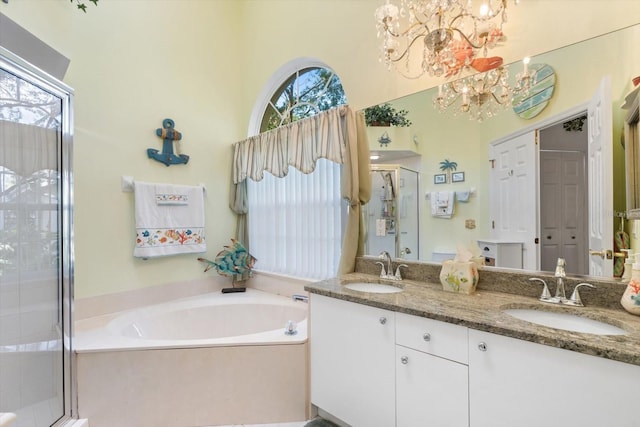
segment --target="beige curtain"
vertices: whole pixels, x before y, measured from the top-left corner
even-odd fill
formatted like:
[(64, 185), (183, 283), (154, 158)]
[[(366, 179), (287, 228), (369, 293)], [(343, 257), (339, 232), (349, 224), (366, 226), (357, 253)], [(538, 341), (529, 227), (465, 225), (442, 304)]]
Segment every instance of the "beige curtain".
[(238, 225), (237, 230), (245, 233), (243, 240), (236, 236), (248, 248), (246, 228), (246, 178), (261, 181), (265, 170), (279, 178), (287, 175), (289, 166), (293, 166), (304, 173), (311, 173), (315, 168), (315, 163), (318, 158), (324, 158), (343, 165), (342, 180), (342, 196), (349, 202), (349, 210), (339, 269), (340, 274), (354, 271), (356, 256), (362, 254), (364, 225), (361, 216), (361, 205), (369, 201), (371, 189), (369, 170), (369, 153), (363, 113), (356, 113), (348, 106), (344, 105), (330, 109), (319, 114), (261, 134), (248, 138), (233, 145), (234, 149), (230, 198), (230, 207), (238, 216)]
[(362, 205), (370, 201), (371, 191), (370, 164), (369, 149), (363, 111), (356, 114), (351, 114), (346, 126), (348, 147), (347, 152), (347, 158), (344, 164), (341, 184), (342, 188), (342, 195), (349, 203), (349, 211), (342, 248), (342, 251), (338, 273), (343, 274), (355, 271), (355, 258), (364, 254), (364, 219), (362, 213)]

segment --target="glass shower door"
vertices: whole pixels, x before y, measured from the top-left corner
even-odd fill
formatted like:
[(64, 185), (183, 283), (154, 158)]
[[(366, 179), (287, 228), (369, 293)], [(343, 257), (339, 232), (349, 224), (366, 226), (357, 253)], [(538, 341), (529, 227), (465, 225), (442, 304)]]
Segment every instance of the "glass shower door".
[(392, 257), (413, 260), (418, 260), (420, 255), (419, 240), (419, 173), (397, 165), (371, 165), (370, 175), (372, 183), (371, 200), (364, 206), (363, 213), (365, 220), (365, 254), (377, 256), (383, 251), (389, 252)]
[(70, 90), (0, 49), (0, 412), (17, 413), (16, 427), (40, 427), (56, 425), (67, 418), (71, 411), (71, 371), (70, 290), (72, 278), (71, 235)]

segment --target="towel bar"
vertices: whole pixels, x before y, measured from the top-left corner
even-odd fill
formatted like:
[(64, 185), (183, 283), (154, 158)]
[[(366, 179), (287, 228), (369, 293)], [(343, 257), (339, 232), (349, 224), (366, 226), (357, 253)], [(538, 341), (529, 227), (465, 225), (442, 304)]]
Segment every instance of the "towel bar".
[[(121, 191), (124, 192), (134, 192), (134, 178), (131, 176), (122, 176), (121, 179)], [(199, 183), (198, 186), (202, 187), (204, 193), (206, 196), (206, 187), (203, 183)]]
[[(476, 189), (475, 187), (471, 187), (469, 190), (469, 194), (471, 195), (475, 195), (476, 193)], [(430, 200), (432, 192), (426, 192), (425, 194), (425, 198), (426, 200)], [(460, 191), (455, 191), (456, 193)]]

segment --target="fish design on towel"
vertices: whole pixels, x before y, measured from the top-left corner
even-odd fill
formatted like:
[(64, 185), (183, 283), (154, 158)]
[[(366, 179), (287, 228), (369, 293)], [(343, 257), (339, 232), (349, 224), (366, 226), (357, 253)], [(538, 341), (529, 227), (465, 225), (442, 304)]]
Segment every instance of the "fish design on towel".
[(254, 256), (252, 256), (242, 244), (235, 239), (231, 238), (232, 244), (231, 246), (224, 246), (224, 249), (217, 254), (215, 260), (211, 261), (204, 258), (199, 258), (197, 260), (208, 264), (204, 271), (206, 272), (215, 267), (219, 274), (225, 276), (230, 276), (239, 275), (251, 271), (257, 260)]

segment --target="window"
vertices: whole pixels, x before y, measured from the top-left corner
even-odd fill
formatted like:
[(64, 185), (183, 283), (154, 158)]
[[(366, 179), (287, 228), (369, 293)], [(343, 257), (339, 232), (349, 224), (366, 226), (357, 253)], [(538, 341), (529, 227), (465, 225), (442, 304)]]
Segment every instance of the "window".
[[(277, 178), (267, 173), (262, 181), (247, 180), (248, 200), (248, 220), (249, 240), (252, 254), (258, 259), (256, 266), (257, 270), (310, 279), (323, 279), (336, 275), (340, 256), (343, 230), (343, 220), (347, 207), (342, 201), (340, 191), (340, 165), (325, 159), (319, 159), (313, 173), (306, 175), (290, 166), (287, 177)], [(345, 103), (346, 99), (339, 78), (327, 67), (303, 67), (287, 76), (267, 102), (260, 120), (260, 132), (267, 131), (316, 114)]]

